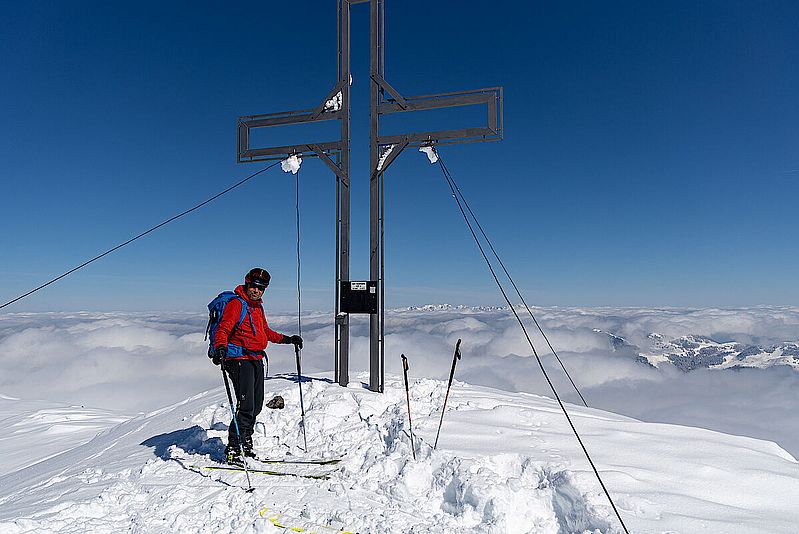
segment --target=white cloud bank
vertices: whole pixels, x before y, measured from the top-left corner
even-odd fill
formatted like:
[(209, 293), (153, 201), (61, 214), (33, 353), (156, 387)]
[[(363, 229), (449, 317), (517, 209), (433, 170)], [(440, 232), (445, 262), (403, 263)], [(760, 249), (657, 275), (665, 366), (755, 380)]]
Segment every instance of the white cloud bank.
[[(613, 347), (609, 337), (594, 328), (621, 336), (630, 343), (644, 347), (652, 331), (674, 339), (687, 334), (764, 345), (799, 339), (799, 308), (767, 307), (732, 310), (713, 309), (677, 310), (544, 308), (534, 310), (547, 335), (590, 405), (645, 420), (686, 424), (775, 441), (799, 457), (799, 372), (786, 366), (760, 370), (697, 370), (686, 374), (668, 364), (656, 369), (635, 361), (636, 350), (629, 346)], [(206, 318), (203, 314), (160, 314), (85, 313), (79, 314), (0, 314), (0, 394), (32, 400), (39, 399), (133, 412), (153, 410), (220, 385), (219, 370), (208, 361), (203, 336)], [(552, 396), (513, 315), (508, 310), (452, 309), (393, 310), (386, 315), (386, 372), (401, 374), (400, 353), (409, 357), (411, 377), (448, 378), (455, 341), (462, 337), (463, 360), (457, 365), (456, 380)], [(309, 374), (328, 373), (333, 366), (332, 313), (319, 313), (303, 317), (303, 370)], [(368, 367), (368, 320), (353, 317), (350, 366), (353, 376)], [(539, 333), (532, 338), (564, 401), (580, 402)], [(294, 372), (293, 352), (289, 346), (273, 345), (270, 349), (270, 374)], [(296, 317), (270, 316), (270, 325), (279, 332), (296, 333)]]

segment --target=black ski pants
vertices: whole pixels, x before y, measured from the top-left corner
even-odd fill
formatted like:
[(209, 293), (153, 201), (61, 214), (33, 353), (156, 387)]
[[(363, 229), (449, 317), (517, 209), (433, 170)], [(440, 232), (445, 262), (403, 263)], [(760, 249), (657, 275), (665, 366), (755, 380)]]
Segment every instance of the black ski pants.
[[(224, 365), (232, 383), (235, 393), (237, 406), (236, 417), (240, 434), (244, 444), (251, 445), (254, 426), (257, 416), (262, 410), (264, 398), (264, 367), (263, 360), (227, 360)], [(239, 443), (234, 422), (232, 420), (229, 429), (228, 444), (237, 448)]]

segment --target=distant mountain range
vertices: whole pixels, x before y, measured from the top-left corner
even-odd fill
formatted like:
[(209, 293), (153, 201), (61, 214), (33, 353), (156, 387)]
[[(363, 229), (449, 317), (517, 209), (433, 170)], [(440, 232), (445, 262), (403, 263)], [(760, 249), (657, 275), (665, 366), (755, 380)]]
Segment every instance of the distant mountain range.
[(637, 355), (636, 361), (656, 368), (664, 362), (669, 363), (686, 373), (700, 368), (715, 369), (758, 368), (762, 369), (784, 365), (799, 370), (799, 342), (782, 342), (769, 346), (750, 345), (736, 342), (720, 342), (704, 336), (687, 335), (674, 339), (667, 339), (664, 335), (657, 333), (649, 333), (648, 338), (651, 342), (649, 346), (643, 348), (629, 342), (620, 336), (594, 328), (594, 332), (607, 336), (612, 350), (632, 349)]

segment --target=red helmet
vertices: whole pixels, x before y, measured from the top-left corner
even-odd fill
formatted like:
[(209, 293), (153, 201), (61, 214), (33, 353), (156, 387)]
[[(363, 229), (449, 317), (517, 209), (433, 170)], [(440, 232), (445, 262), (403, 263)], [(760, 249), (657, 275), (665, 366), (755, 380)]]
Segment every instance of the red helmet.
[(245, 277), (245, 284), (248, 284), (263, 288), (265, 289), (269, 285), (271, 278), (270, 274), (264, 269), (260, 268), (253, 268)]

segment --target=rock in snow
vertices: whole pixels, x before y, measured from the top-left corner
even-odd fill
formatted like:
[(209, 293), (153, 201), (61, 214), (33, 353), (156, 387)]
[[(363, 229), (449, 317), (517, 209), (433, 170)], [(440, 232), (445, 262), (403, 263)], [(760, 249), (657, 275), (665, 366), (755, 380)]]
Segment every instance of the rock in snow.
[[(293, 375), (267, 378), (266, 396), (282, 395), (286, 409), (263, 411), (259, 417), (254, 438), (256, 450), (264, 457), (343, 457), (341, 464), (325, 466), (270, 464), (269, 469), (300, 474), (331, 473), (328, 480), (251, 474), (255, 492), (246, 493), (245, 473), (200, 470), (192, 466), (211, 465), (222, 457), (230, 415), (223, 387), (168, 407), (118, 423), (110, 417), (107, 429), (83, 444), (72, 443), (61, 453), (28, 466), (0, 464), (0, 533), (132, 532), (284, 532), (286, 527), (318, 532), (401, 533), (606, 533), (622, 531), (557, 403), (544, 397), (455, 383), (449, 398), (437, 451), (432, 450), (447, 383), (423, 378), (410, 384), (417, 460), (412, 460), (403, 383), (399, 377), (387, 377), (385, 394), (371, 393), (358, 381), (345, 388), (318, 377), (303, 381), (309, 452), (300, 451), (299, 392)], [(570, 413), (631, 533), (794, 533), (799, 522), (799, 465), (793, 457), (771, 442), (674, 425), (646, 423), (602, 411), (569, 405)], [(34, 436), (29, 432), (17, 442), (20, 449), (48, 441), (48, 431), (42, 427)], [(5, 439), (13, 435), (13, 425), (4, 429)]]

